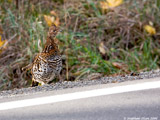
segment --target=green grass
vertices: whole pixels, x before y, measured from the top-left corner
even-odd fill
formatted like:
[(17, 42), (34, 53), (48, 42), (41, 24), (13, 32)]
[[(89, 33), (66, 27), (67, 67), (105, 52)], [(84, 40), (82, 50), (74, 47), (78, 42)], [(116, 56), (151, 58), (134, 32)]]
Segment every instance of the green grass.
[[(44, 1), (38, 0), (28, 2), (27, 0), (19, 1), (19, 9), (16, 9), (16, 5), (15, 1), (10, 2), (2, 0), (0, 0), (1, 7), (0, 22), (0, 26), (2, 26), (4, 32), (3, 37), (8, 40), (17, 33), (15, 38), (9, 42), (8, 46), (0, 54), (0, 60), (2, 64), (0, 64), (0, 90), (25, 87), (29, 86), (31, 82), (31, 76), (30, 71), (25, 72), (20, 69), (30, 63), (31, 63), (35, 55), (43, 49), (46, 38), (48, 27), (44, 19), (43, 15), (50, 15), (50, 11), (53, 10), (58, 14), (61, 23), (59, 28), (63, 31), (56, 36), (59, 41), (59, 46), (63, 59), (63, 65), (62, 76), (64, 80), (79, 80), (84, 78), (93, 73), (99, 73), (105, 76), (127, 74), (131, 72), (137, 72), (146, 71), (159, 68), (160, 64), (159, 60), (160, 56), (159, 28), (160, 20), (160, 4), (159, 0), (150, 0), (144, 1), (126, 0), (121, 6), (107, 11), (102, 11), (97, 0), (69, 0), (65, 1), (61, 0), (48, 0)], [(156, 29), (157, 34), (152, 36), (148, 35), (144, 29), (143, 30), (144, 25), (151, 23), (151, 21)], [(106, 54), (102, 54), (99, 50), (99, 46), (102, 41), (105, 46)], [(117, 63), (122, 66), (118, 67), (113, 64)]]

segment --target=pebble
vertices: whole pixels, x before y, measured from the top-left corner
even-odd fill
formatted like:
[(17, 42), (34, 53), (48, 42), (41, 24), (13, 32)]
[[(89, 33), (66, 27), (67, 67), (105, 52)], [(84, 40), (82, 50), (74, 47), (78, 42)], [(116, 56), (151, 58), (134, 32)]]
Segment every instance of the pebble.
[(140, 79), (149, 78), (160, 77), (160, 71), (158, 68), (157, 70), (153, 70), (148, 72), (143, 72), (136, 74), (131, 73), (130, 75), (126, 75), (113, 77), (104, 77), (97, 79), (92, 80), (88, 79), (85, 79), (77, 81), (65, 81), (61, 83), (59, 82), (52, 84), (40, 86), (34, 87), (24, 88), (20, 89), (16, 89), (4, 91), (0, 91), (0, 98), (5, 97), (20, 95), (25, 94), (31, 94), (39, 92), (48, 91), (50, 91), (64, 89), (78, 87), (88, 86), (100, 84), (104, 84), (117, 83), (128, 81), (130, 81)]

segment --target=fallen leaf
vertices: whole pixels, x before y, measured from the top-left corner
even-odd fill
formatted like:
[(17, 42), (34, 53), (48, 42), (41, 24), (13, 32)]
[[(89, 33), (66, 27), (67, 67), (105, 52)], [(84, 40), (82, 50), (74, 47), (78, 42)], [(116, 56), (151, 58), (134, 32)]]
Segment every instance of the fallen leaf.
[(105, 0), (107, 1), (102, 1), (101, 0), (100, 5), (102, 9), (106, 9), (113, 8), (119, 6), (123, 3), (123, 0)]
[(117, 68), (120, 69), (126, 73), (129, 73), (128, 66), (127, 64), (117, 62), (113, 62), (112, 65)]
[(89, 75), (86, 77), (90, 80), (98, 79), (102, 77), (102, 74), (98, 73), (93, 73)]
[(99, 46), (99, 50), (103, 55), (106, 54), (105, 46), (103, 42), (101, 42)]
[(54, 23), (55, 19), (55, 17), (54, 16), (44, 15), (44, 18), (48, 26), (50, 26)]
[(117, 62), (113, 62), (112, 65), (117, 68), (120, 69), (124, 68), (125, 66), (122, 65), (124, 64)]
[(5, 40), (2, 41), (2, 36), (0, 35), (0, 54), (2, 52), (3, 48), (1, 48), (5, 43), (7, 41)]
[(100, 1), (100, 6), (103, 10), (108, 9), (108, 3), (105, 1)]
[(46, 22), (48, 25), (49, 26), (53, 25), (51, 24), (56, 24), (54, 25), (59, 26), (60, 22), (59, 18), (55, 11), (51, 11), (50, 14), (52, 15), (44, 15), (44, 18)]
[(153, 26), (149, 25), (145, 25), (144, 28), (148, 34), (149, 33), (151, 35), (152, 35), (156, 34), (156, 30)]
[(57, 17), (58, 16), (56, 12), (52, 10), (51, 12), (50, 10), (50, 14), (53, 15)]
[(2, 36), (0, 34), (0, 47), (2, 47), (6, 41), (7, 40), (3, 40), (2, 42)]
[(55, 25), (58, 26), (59, 26), (60, 22), (58, 16), (54, 22)]

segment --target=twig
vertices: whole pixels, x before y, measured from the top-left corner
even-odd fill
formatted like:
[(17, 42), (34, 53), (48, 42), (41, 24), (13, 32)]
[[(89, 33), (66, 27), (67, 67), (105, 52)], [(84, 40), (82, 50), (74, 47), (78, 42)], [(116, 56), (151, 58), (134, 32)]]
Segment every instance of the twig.
[(19, 9), (19, 2), (20, 1), (16, 0), (16, 9)]
[(66, 56), (66, 76), (67, 82), (69, 80), (69, 76), (68, 67), (68, 46), (67, 44), (67, 48), (65, 52)]

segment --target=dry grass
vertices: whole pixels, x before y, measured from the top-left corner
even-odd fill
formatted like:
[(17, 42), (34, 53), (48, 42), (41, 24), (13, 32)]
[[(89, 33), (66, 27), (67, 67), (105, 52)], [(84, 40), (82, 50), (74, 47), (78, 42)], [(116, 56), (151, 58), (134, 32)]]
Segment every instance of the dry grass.
[[(139, 72), (158, 68), (160, 64), (159, 60), (160, 56), (160, 31), (159, 27), (160, 21), (159, 19), (160, 15), (160, 10), (158, 7), (160, 4), (158, 0), (146, 0), (137, 1), (133, 0), (125, 1), (121, 6), (108, 10), (101, 10), (98, 0), (48, 0), (44, 1), (40, 0), (34, 0), (34, 2), (25, 0), (19, 0), (19, 9), (16, 9), (16, 5), (15, 1), (10, 2), (2, 0), (0, 2), (1, 5), (0, 10), (1, 11), (0, 18), (1, 24), (3, 31), (3, 39), (7, 39), (8, 42), (6, 48), (1, 48), (0, 59), (0, 90), (26, 87), (30, 85), (31, 79), (30, 71), (24, 72), (20, 69), (31, 62), (35, 54), (42, 50), (45, 40), (48, 28), (43, 17), (44, 14), (49, 14), (51, 10), (54, 10), (59, 16), (61, 24), (60, 25), (62, 32), (57, 36), (61, 53), (63, 56), (63, 66), (62, 77), (66, 80), (79, 80), (88, 76), (92, 78), (95, 75), (99, 76), (112, 75), (127, 74), (131, 72), (137, 71)], [(153, 22), (153, 26), (156, 28), (157, 34), (152, 36), (148, 35), (144, 29), (144, 25), (148, 24)], [(103, 43), (105, 52), (101, 53), (99, 50), (99, 45)]]

